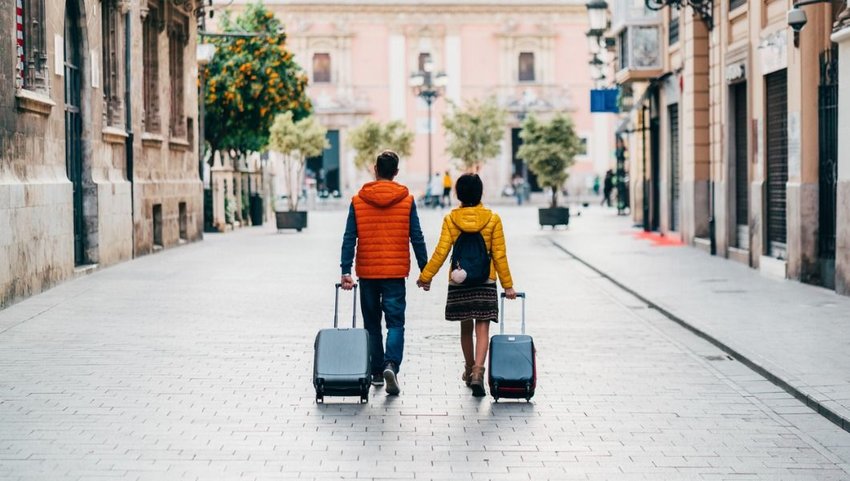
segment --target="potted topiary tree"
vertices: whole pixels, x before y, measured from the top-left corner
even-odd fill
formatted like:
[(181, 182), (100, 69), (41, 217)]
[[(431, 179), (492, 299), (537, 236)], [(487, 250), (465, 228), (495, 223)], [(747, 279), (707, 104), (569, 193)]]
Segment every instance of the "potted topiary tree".
[(283, 155), (284, 176), (287, 192), (288, 211), (275, 211), (277, 229), (295, 229), (299, 232), (307, 226), (307, 212), (298, 210), (305, 164), (307, 158), (320, 155), (329, 145), (326, 139), (326, 129), (312, 116), (294, 122), (292, 111), (277, 115), (270, 131), (269, 147)]
[(573, 163), (579, 147), (579, 142), (571, 118), (565, 114), (558, 114), (547, 122), (540, 122), (533, 115), (524, 121), (520, 136), (523, 142), (516, 155), (527, 163), (530, 170), (536, 174), (540, 186), (551, 188), (551, 199), (549, 208), (539, 208), (539, 222), (541, 226), (569, 225), (569, 208), (558, 206), (558, 194), (568, 177), (568, 169)]
[(466, 103), (463, 108), (455, 107), (452, 112), (444, 116), (443, 122), (447, 135), (447, 142), (446, 151), (451, 157), (455, 158), (462, 169), (468, 172), (477, 172), (482, 164), (488, 160), (499, 155), (505, 129), (507, 112), (498, 105), (495, 98), (491, 97), (483, 101), (473, 100)]

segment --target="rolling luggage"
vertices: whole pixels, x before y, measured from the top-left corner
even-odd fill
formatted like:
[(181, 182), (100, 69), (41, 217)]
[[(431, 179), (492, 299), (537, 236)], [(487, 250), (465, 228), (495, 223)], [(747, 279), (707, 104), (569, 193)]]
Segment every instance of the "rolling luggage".
[(525, 334), (525, 293), (517, 293), (517, 297), (522, 298), (522, 326), (520, 335), (511, 334), (505, 335), (505, 317), (504, 313), (505, 305), (505, 294), (501, 292), (500, 327), (500, 334), (492, 336), (490, 341), (489, 364), (489, 383), (491, 394), (497, 402), (501, 398), (524, 399), (529, 402), (535, 392), (537, 379), (536, 366), (536, 352), (532, 337)]
[(317, 403), (324, 403), (324, 396), (359, 396), (362, 404), (368, 402), (369, 391), (371, 387), (369, 337), (366, 330), (356, 328), (357, 286), (355, 285), (353, 291), (354, 296), (352, 322), (352, 328), (338, 328), (338, 313), (340, 284), (336, 284), (334, 315), (334, 328), (320, 330), (316, 337), (314, 347), (314, 361), (313, 384), (315, 388)]

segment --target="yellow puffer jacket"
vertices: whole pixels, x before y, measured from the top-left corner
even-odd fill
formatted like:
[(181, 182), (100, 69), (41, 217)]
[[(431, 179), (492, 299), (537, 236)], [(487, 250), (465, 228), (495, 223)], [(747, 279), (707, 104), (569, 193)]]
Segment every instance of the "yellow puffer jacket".
[(456, 240), (462, 232), (472, 233), (480, 232), (491, 255), (490, 279), (495, 281), (498, 273), (498, 277), (504, 289), (512, 288), (513, 284), (507, 260), (505, 238), (500, 217), (495, 213), (480, 204), (474, 207), (461, 207), (453, 209), (444, 219), (440, 239), (431, 258), (422, 272), (419, 280), (428, 284), (438, 272), (448, 257)]

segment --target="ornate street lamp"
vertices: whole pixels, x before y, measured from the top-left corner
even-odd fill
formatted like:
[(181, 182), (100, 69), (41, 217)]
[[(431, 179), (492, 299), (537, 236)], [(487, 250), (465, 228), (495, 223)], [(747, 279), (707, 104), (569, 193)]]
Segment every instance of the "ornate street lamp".
[(607, 13), (608, 5), (605, 0), (590, 0), (585, 5), (588, 11), (589, 24), (591, 32), (596, 33), (596, 36), (601, 36), (608, 27), (608, 22)]
[(658, 11), (667, 6), (679, 9), (689, 6), (698, 14), (705, 24), (708, 30), (712, 30), (714, 25), (713, 22), (713, 9), (714, 5), (713, 0), (644, 0), (645, 5), (649, 10)]
[(602, 47), (600, 42), (601, 36), (597, 35), (597, 32), (591, 30), (586, 33), (588, 44), (588, 51), (590, 55), (594, 56), (598, 55), (601, 51)]
[(428, 110), (428, 170), (426, 178), (426, 186), (433, 174), (432, 169), (432, 105), (443, 93), (448, 82), (448, 78), (445, 73), (441, 72), (434, 73), (434, 65), (432, 60), (428, 58), (423, 65), (423, 69), (412, 74), (410, 80), (410, 85), (415, 95), (422, 99), (427, 104)]

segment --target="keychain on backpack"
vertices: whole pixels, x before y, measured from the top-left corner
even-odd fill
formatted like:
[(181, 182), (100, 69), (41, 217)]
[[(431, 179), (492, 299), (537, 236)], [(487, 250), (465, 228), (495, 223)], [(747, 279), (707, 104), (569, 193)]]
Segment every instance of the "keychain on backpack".
[(465, 270), (461, 268), (460, 264), (456, 262), (455, 268), (451, 272), (450, 276), (452, 281), (457, 284), (461, 284), (467, 279), (467, 274)]

